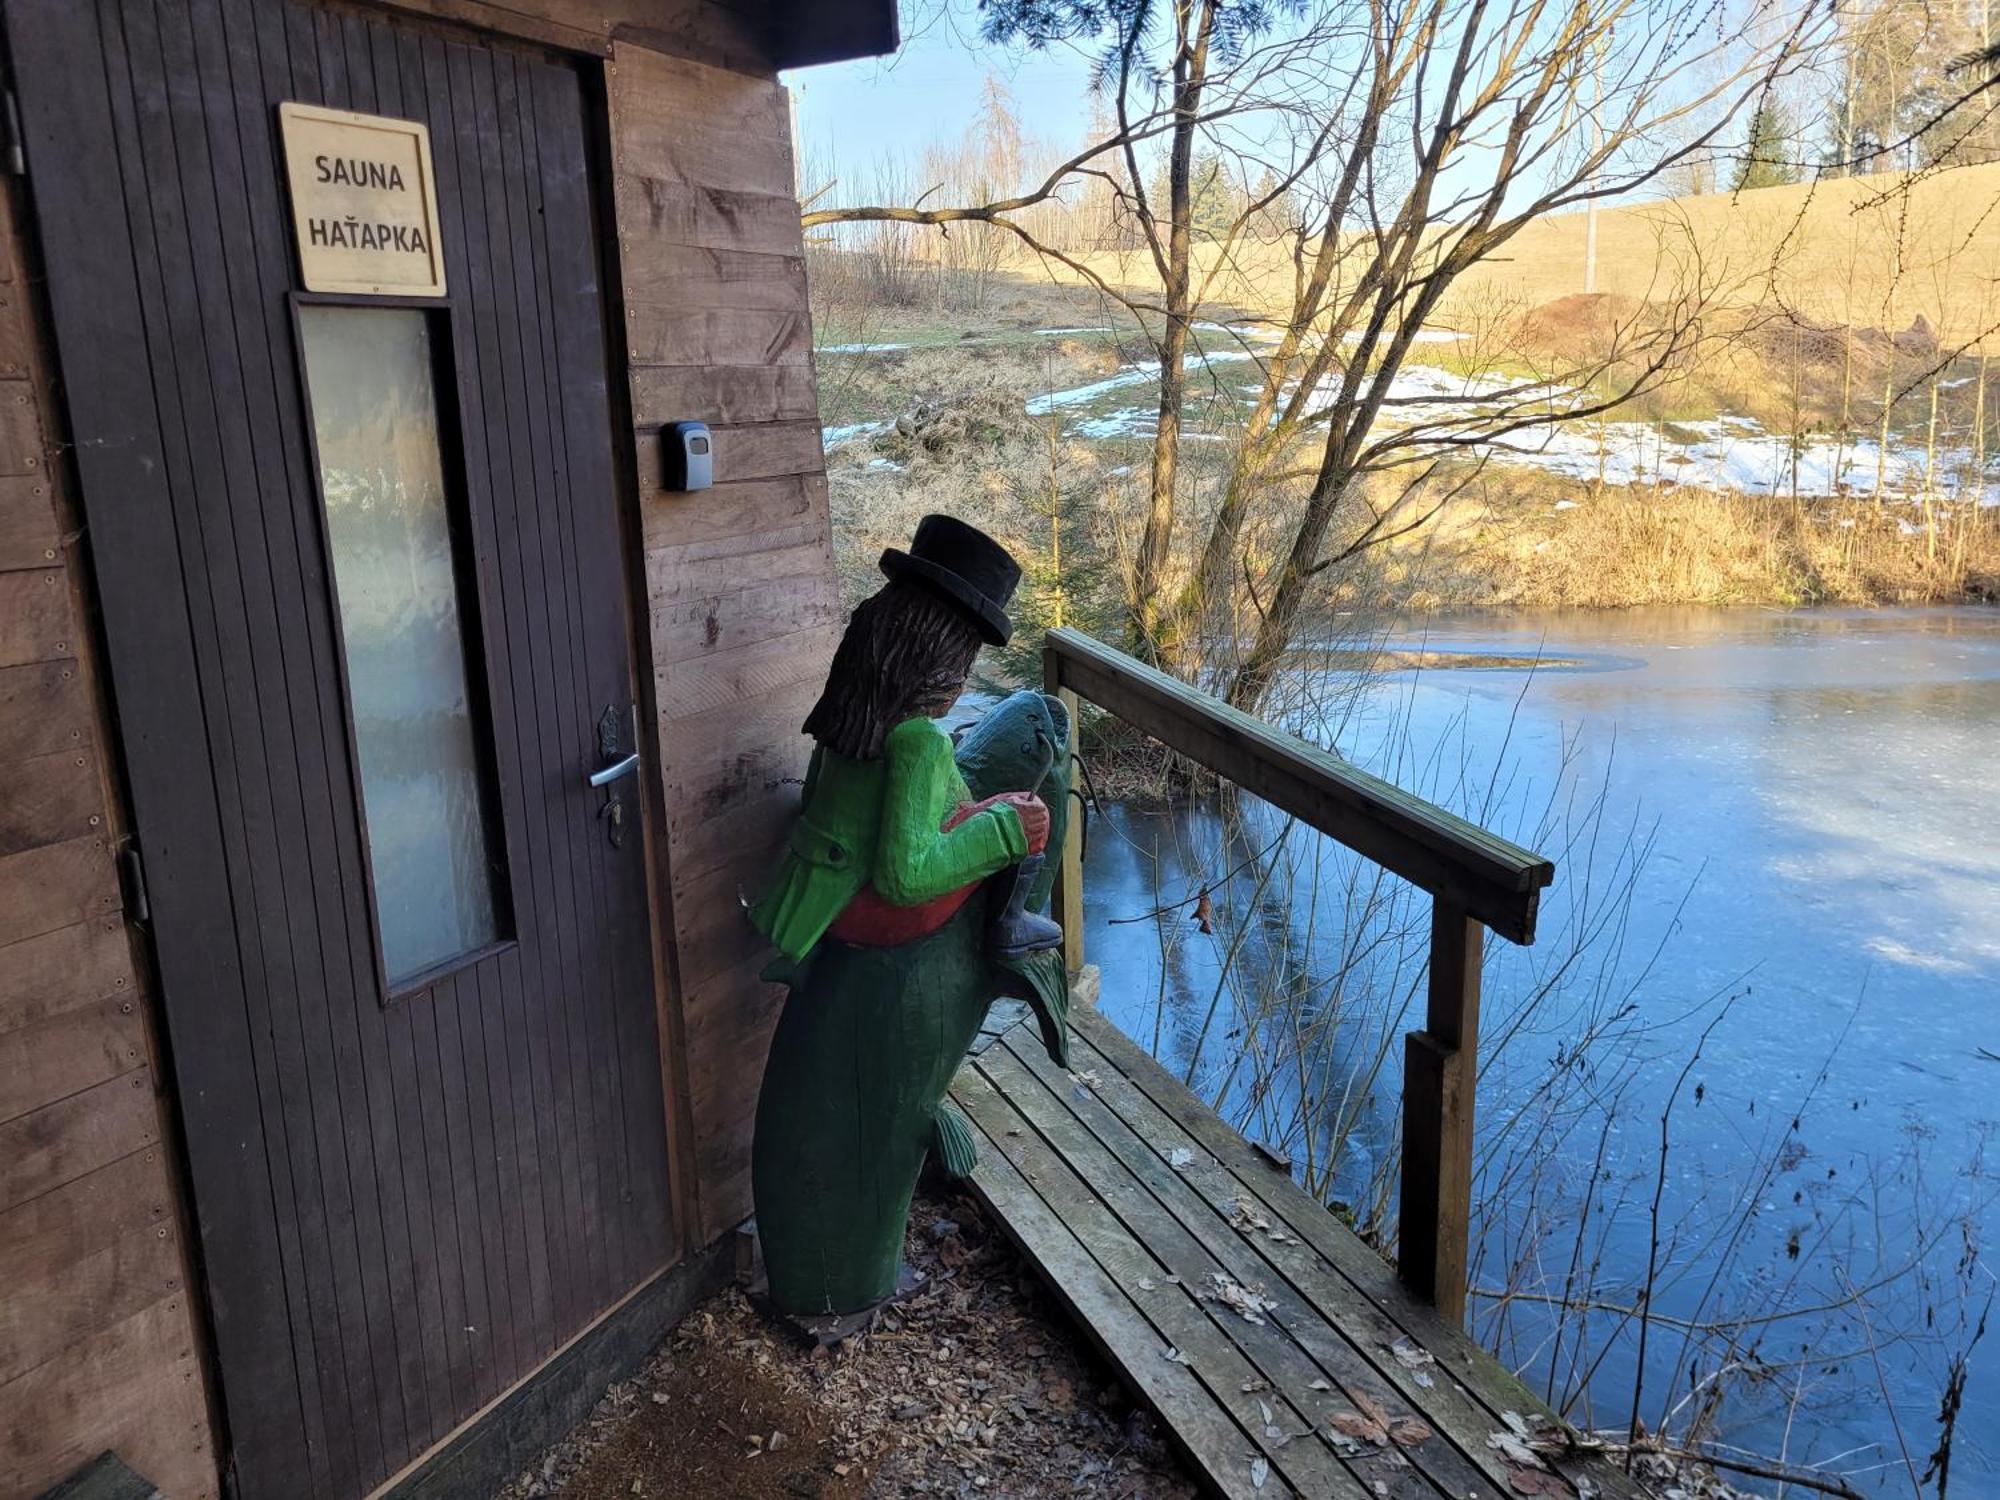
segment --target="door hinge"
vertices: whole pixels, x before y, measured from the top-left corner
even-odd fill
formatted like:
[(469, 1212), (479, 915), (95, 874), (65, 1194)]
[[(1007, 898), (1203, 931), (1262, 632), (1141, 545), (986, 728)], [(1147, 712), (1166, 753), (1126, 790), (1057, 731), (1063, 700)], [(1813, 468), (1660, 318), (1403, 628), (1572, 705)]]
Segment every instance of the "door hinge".
[(25, 149), (17, 96), (10, 82), (0, 93), (0, 167), (7, 175), (26, 176)]
[(143, 858), (136, 839), (128, 839), (118, 854), (118, 866), (122, 900), (127, 920), (143, 924), (150, 921), (150, 906)]

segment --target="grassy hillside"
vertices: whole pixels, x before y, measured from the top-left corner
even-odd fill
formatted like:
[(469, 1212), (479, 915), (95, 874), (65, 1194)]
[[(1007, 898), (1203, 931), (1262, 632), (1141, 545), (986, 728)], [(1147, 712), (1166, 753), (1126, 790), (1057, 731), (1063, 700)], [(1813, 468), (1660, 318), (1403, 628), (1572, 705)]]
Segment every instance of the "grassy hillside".
[[(1915, 176), (1884, 174), (1742, 192), (1663, 199), (1604, 209), (1599, 216), (1598, 292), (1661, 301), (1699, 283), (1743, 304), (1780, 302), (1812, 323), (1903, 329), (1920, 316), (1948, 340), (1974, 340), (2000, 320), (2000, 162)], [(1544, 218), (1525, 229), (1493, 260), (1463, 278), (1446, 303), (1443, 323), (1474, 327), (1582, 290), (1586, 215), (1580, 212)], [(1211, 302), (1265, 312), (1283, 305), (1291, 293), (1293, 268), (1285, 246), (1238, 245), (1228, 266), (1220, 265), (1212, 247), (1198, 247)], [(1152, 274), (1148, 256), (1135, 252), (1095, 252), (1078, 257), (1111, 283), (1144, 287)], [(1075, 274), (1053, 263), (1020, 269), (1074, 281)]]
[[(1644, 299), (1658, 296), (1689, 275), (1696, 255), (1705, 274), (1747, 296), (1770, 292), (1809, 321), (1900, 329), (1921, 315), (1946, 338), (1979, 338), (2000, 316), (2000, 162), (1910, 178), (1881, 175), (1665, 200), (1604, 210), (1599, 215), (1598, 291)], [(1498, 301), (1531, 307), (1582, 289), (1586, 215), (1574, 212), (1541, 220), (1523, 231), (1500, 259), (1460, 285), (1453, 311)]]

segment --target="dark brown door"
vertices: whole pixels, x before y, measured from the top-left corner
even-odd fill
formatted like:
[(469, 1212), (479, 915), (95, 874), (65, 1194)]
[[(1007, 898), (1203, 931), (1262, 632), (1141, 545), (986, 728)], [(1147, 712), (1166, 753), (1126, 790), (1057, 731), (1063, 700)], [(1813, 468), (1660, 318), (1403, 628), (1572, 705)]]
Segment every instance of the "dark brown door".
[[(615, 499), (603, 315), (581, 80), (563, 64), (356, 12), (264, 0), (6, 0), (8, 35), (157, 954), (234, 1478), (245, 1496), (358, 1495), (443, 1436), (674, 1254), (635, 776), (594, 791), (585, 777), (633, 748), (631, 636)], [(426, 303), (301, 298), (275, 106), (289, 100), (427, 123), (435, 161), (448, 296)]]

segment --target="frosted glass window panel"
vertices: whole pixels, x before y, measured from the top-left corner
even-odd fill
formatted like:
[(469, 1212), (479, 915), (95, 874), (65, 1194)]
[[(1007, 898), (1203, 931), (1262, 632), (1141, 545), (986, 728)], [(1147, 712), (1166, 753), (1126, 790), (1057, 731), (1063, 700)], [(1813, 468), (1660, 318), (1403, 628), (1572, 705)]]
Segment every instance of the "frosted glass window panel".
[(500, 935), (498, 847), (482, 720), (470, 692), (455, 516), (445, 481), (429, 317), (421, 309), (306, 306), (300, 318), (360, 770), (376, 911), (390, 986), (495, 942)]

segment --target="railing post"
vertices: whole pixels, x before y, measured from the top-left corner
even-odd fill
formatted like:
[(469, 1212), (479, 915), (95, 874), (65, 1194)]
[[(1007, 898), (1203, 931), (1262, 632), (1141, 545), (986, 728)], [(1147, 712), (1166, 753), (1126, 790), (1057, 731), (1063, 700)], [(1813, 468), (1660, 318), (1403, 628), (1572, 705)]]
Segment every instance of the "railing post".
[(1406, 1036), (1399, 1270), (1404, 1282), (1454, 1324), (1464, 1323), (1469, 1247), (1480, 980), (1484, 927), (1456, 903), (1438, 895), (1433, 904), (1426, 1029)]
[[(1073, 981), (1085, 965), (1084, 948), (1082, 882), (1082, 820), (1077, 803), (1071, 803), (1062, 849), (1051, 852), (1058, 862), (1052, 902), (1052, 914), (1064, 931), (1063, 955), (1066, 973)], [(1070, 740), (1063, 753), (1075, 757), (1079, 733), (1079, 700), (1075, 692), (1063, 685), (1059, 650), (1051, 644), (1044, 650), (1044, 692), (1058, 696), (1067, 712)]]

